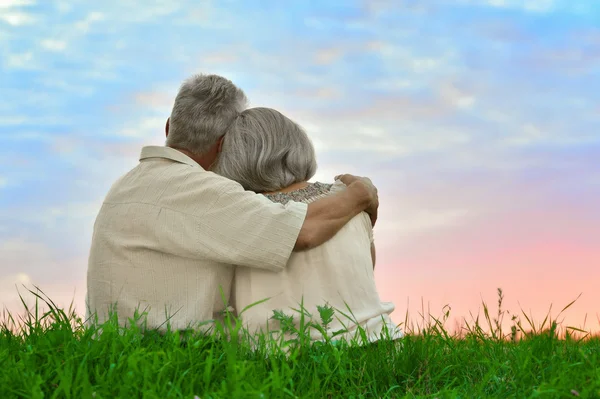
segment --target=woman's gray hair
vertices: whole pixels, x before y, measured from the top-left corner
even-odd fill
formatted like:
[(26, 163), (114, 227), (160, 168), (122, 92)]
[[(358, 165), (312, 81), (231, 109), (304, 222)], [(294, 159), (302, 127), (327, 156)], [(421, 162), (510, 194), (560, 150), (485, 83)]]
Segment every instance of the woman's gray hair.
[(280, 190), (296, 183), (309, 180), (316, 172), (317, 166), (314, 148), (308, 136), (300, 126), (274, 109), (257, 107), (245, 110), (239, 116), (231, 125), (224, 137), (222, 145), (222, 151), (212, 170), (216, 173), (238, 182), (247, 190), (258, 192), (267, 192)]
[(184, 81), (176, 97), (169, 121), (169, 131), (166, 142), (166, 146), (187, 150), (197, 155), (203, 155), (212, 147), (246, 106), (247, 100), (244, 92), (227, 79), (217, 75), (196, 75)]

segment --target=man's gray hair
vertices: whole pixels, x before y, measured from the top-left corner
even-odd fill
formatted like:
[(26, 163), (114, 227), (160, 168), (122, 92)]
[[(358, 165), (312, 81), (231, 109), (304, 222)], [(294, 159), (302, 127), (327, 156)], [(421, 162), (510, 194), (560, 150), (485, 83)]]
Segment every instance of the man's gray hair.
[(280, 190), (296, 183), (309, 180), (316, 172), (317, 166), (314, 148), (308, 136), (300, 126), (274, 109), (257, 107), (245, 110), (240, 115), (232, 124), (224, 137), (221, 153), (213, 169), (214, 172), (238, 182), (247, 190), (258, 192), (267, 192)]
[(174, 103), (169, 122), (169, 131), (166, 142), (167, 146), (180, 149), (185, 149), (197, 155), (204, 155), (226, 131), (230, 125), (247, 105), (247, 99), (244, 92), (227, 79), (217, 75), (196, 75), (183, 82)]

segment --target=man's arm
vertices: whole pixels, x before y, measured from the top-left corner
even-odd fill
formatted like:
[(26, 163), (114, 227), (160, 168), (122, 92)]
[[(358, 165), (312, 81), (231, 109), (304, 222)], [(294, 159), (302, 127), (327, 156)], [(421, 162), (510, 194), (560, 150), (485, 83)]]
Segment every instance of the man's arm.
[(377, 191), (370, 181), (356, 179), (348, 185), (347, 190), (318, 200), (308, 205), (307, 214), (294, 247), (294, 251), (299, 251), (313, 248), (322, 244), (334, 236), (344, 225), (361, 212), (373, 207), (377, 210), (378, 204)]
[(168, 198), (168, 206), (158, 206), (156, 215), (150, 222), (153, 233), (148, 242), (142, 243), (145, 247), (183, 257), (277, 271), (284, 269), (292, 251), (312, 248), (323, 243), (332, 237), (353, 217), (365, 209), (375, 208), (378, 203), (377, 192), (368, 179), (357, 178), (343, 191), (310, 204), (291, 202), (286, 205), (271, 202), (264, 196), (244, 190), (241, 185), (230, 180), (210, 173), (197, 173), (195, 171), (186, 176), (185, 189)]

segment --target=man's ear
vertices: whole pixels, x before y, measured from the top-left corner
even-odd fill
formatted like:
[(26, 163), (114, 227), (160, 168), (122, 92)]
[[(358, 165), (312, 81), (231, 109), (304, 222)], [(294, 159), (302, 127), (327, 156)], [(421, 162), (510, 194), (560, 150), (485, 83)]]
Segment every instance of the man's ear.
[(165, 130), (166, 136), (167, 137), (168, 137), (169, 131), (169, 126), (170, 118), (168, 118), (166, 122)]
[(222, 151), (222, 147), (224, 138), (224, 136), (222, 136), (218, 139), (217, 144), (217, 153), (220, 153)]

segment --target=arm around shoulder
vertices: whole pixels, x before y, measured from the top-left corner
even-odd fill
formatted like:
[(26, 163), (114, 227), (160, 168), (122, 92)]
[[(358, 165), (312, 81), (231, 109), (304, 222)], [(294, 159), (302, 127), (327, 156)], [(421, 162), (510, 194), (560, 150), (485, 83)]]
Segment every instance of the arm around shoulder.
[(178, 193), (177, 203), (162, 209), (159, 216), (163, 220), (159, 223), (165, 229), (157, 229), (156, 233), (160, 250), (168, 250), (180, 256), (203, 260), (277, 271), (283, 270), (297, 241), (307, 213), (307, 204), (291, 203), (286, 206), (272, 202), (263, 196), (243, 189), (239, 184), (219, 176), (206, 176), (197, 183), (187, 185), (194, 188)]
[(307, 214), (294, 247), (294, 251), (306, 250), (321, 245), (332, 237), (347, 223), (355, 216), (373, 206), (374, 202), (378, 205), (376, 188), (370, 186), (365, 182), (361, 180), (357, 180), (350, 183), (346, 190), (318, 200), (309, 204)]

